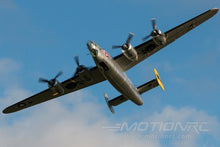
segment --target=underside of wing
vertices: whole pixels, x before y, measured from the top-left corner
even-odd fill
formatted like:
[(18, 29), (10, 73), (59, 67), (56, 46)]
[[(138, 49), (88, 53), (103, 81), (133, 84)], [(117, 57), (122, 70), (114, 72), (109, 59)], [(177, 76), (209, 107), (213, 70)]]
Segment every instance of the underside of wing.
[(10, 113), (18, 111), (32, 106), (49, 100), (53, 99), (58, 97), (69, 93), (89, 86), (104, 81), (105, 79), (102, 75), (97, 67), (94, 67), (87, 71), (65, 81), (60, 84), (64, 90), (64, 93), (54, 93), (54, 91), (50, 89), (48, 89), (30, 97), (15, 104), (10, 106), (3, 110), (3, 113)]
[(166, 44), (162, 45), (157, 45), (152, 39), (142, 44), (135, 47), (136, 51), (138, 55), (138, 60), (136, 61), (132, 61), (128, 59), (122, 54), (119, 55), (114, 58), (116, 62), (120, 65), (123, 70), (126, 71), (142, 61), (155, 53), (166, 46), (174, 41), (180, 37), (196, 27), (210, 18), (215, 15), (218, 11), (219, 10), (215, 8), (210, 10), (209, 10), (194, 18), (170, 30), (165, 33), (166, 37)]

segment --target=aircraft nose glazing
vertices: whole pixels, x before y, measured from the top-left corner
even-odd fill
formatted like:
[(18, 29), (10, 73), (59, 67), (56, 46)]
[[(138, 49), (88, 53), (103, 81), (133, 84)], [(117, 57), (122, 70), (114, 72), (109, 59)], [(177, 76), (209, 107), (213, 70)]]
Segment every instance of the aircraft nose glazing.
[(87, 42), (87, 46), (89, 50), (97, 48), (96, 47), (94, 42), (90, 40), (90, 41)]
[(87, 44), (88, 48), (91, 53), (92, 56), (95, 57), (98, 55), (98, 49), (94, 42), (90, 40), (90, 41), (87, 42)]

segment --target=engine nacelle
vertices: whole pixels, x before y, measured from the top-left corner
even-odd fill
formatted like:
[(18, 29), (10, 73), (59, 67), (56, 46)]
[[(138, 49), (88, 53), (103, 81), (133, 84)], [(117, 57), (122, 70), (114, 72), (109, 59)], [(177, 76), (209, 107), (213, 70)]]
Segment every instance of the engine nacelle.
[(154, 36), (151, 36), (151, 37), (155, 43), (159, 46), (161, 45), (165, 45), (166, 43), (166, 38), (165, 34), (161, 33)]
[(59, 94), (63, 94), (64, 93), (64, 89), (61, 84), (57, 81), (57, 78), (64, 72), (60, 71), (53, 79), (48, 80), (43, 78), (39, 78), (39, 82), (43, 83), (47, 83), (49, 88), (52, 92), (53, 96), (55, 96)]
[(64, 92), (64, 90), (60, 83), (57, 81), (56, 81), (54, 85), (55, 86), (52, 86), (48, 85), (48, 87), (52, 90), (53, 94), (53, 96), (55, 96), (59, 94), (63, 94)]
[(78, 74), (80, 78), (81, 79), (85, 81), (92, 81), (92, 78), (88, 69), (89, 68), (85, 68), (84, 70), (79, 73)]
[(138, 60), (138, 56), (136, 50), (131, 46), (133, 45), (129, 44), (127, 49), (123, 49), (122, 47), (122, 52), (126, 58), (132, 61), (137, 61)]
[(150, 36), (155, 43), (156, 44), (159, 46), (164, 45), (166, 44), (167, 40), (167, 36), (163, 33), (162, 32), (162, 31), (156, 28), (156, 19), (155, 18), (151, 19), (153, 30), (150, 35), (147, 36), (143, 38), (143, 41), (149, 38)]

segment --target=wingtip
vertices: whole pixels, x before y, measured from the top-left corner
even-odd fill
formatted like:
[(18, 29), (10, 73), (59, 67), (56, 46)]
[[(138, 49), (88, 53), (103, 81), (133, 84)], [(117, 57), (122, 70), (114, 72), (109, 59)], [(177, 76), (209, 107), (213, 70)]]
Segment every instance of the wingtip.
[(219, 10), (219, 8), (213, 8), (210, 10)]
[(8, 112), (7, 113), (7, 108), (2, 111), (3, 114), (7, 114)]
[(219, 8), (212, 8), (211, 11), (213, 11), (217, 13), (219, 10)]
[(1, 112), (4, 114), (8, 114), (14, 112), (10, 110), (10, 107), (8, 107), (6, 108)]

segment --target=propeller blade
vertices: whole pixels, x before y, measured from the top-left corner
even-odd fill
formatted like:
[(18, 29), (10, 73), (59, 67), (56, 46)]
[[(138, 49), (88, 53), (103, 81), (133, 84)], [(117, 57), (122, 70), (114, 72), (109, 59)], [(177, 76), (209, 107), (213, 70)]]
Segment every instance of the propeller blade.
[(144, 41), (148, 39), (148, 38), (152, 36), (150, 35), (147, 36), (141, 39)]
[(76, 61), (77, 66), (80, 66), (79, 61), (79, 56), (78, 55), (74, 57), (75, 63)]
[(151, 20), (153, 29), (155, 30), (156, 28), (156, 18), (152, 18)]
[(112, 48), (110, 49), (114, 49), (121, 48), (123, 46), (115, 45), (110, 47)]
[(54, 80), (55, 79), (56, 79), (61, 75), (64, 73), (61, 71), (55, 76)]
[(126, 44), (129, 44), (131, 40), (134, 35), (134, 34), (130, 32), (128, 38), (126, 42)]
[(39, 78), (39, 82), (44, 83), (49, 83), (49, 81), (48, 80), (43, 78)]

